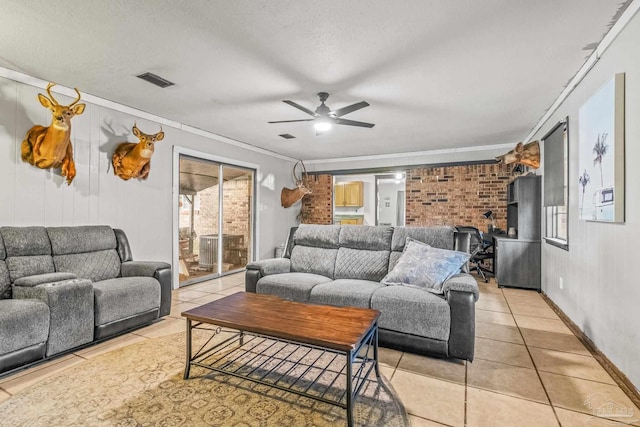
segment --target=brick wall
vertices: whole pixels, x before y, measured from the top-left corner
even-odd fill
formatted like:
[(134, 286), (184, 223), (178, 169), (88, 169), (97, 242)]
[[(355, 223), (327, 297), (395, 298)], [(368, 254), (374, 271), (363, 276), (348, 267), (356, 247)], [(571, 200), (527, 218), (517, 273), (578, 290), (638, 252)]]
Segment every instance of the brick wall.
[(407, 173), (406, 188), (406, 226), (442, 225), (473, 225), (486, 232), (489, 221), (481, 215), (488, 210), (493, 211), (496, 218), (496, 226), (506, 229), (506, 185), (512, 178), (511, 170), (513, 166), (501, 164), (481, 164), (475, 165), (412, 169)]
[[(425, 167), (408, 170), (406, 182), (406, 226), (442, 225), (473, 225), (486, 232), (489, 222), (481, 215), (488, 210), (494, 211), (497, 226), (506, 230), (506, 185), (513, 177), (511, 173), (512, 165), (488, 164), (429, 168)], [(309, 176), (305, 183), (314, 192), (303, 199), (301, 210), (302, 214), (302, 223), (325, 224), (333, 224), (332, 207), (332, 175)]]
[(312, 194), (306, 195), (302, 200), (301, 212), (299, 216), (300, 223), (311, 224), (333, 224), (332, 202), (333, 192), (333, 182), (332, 175), (326, 174), (321, 175), (308, 175), (304, 180), (305, 186), (312, 190)]

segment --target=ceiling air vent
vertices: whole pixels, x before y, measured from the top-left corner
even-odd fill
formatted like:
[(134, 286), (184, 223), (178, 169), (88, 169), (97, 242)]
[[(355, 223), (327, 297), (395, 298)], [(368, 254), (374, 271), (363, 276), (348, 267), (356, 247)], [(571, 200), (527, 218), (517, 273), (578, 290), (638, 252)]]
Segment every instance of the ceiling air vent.
[(293, 139), (296, 137), (290, 134), (280, 134), (279, 136), (285, 139)]
[(171, 82), (150, 72), (146, 72), (137, 76), (137, 77), (162, 88), (166, 88), (166, 87), (174, 85), (175, 84)]

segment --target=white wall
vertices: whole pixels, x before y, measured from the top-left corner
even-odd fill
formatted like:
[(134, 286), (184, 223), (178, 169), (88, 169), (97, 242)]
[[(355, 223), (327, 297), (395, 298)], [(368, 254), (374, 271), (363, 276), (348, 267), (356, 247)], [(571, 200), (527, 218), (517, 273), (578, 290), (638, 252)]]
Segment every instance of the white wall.
[[(539, 139), (564, 117), (569, 116), (569, 252), (547, 244), (542, 244), (543, 290), (586, 334), (607, 357), (632, 381), (636, 388), (640, 388), (640, 365), (637, 358), (640, 353), (640, 282), (636, 264), (639, 258), (640, 234), (640, 169), (635, 163), (640, 161), (640, 56), (630, 53), (637, 52), (640, 38), (640, 14), (636, 14), (604, 53), (598, 62), (534, 137)], [(578, 113), (580, 106), (616, 73), (626, 72), (625, 193), (625, 224), (588, 222), (579, 219), (578, 152)], [(559, 289), (559, 278), (563, 279), (563, 290)]]
[[(112, 174), (111, 155), (116, 144), (123, 141), (138, 141), (130, 132), (134, 121), (143, 132), (154, 133), (159, 130), (160, 124), (122, 112), (89, 102), (83, 114), (72, 120), (72, 138), (77, 175), (71, 186), (67, 186), (57, 170), (42, 170), (22, 161), (20, 147), (26, 133), (34, 124), (49, 125), (52, 115), (37, 101), (37, 95), (45, 90), (7, 78), (0, 77), (0, 176), (3, 182), (0, 186), (0, 226), (44, 225), (49, 226), (95, 224), (105, 224), (122, 229), (127, 233), (135, 259), (171, 262), (173, 245), (172, 214), (175, 202), (172, 192), (172, 153), (174, 145), (236, 160), (260, 165), (257, 215), (259, 224), (257, 258), (273, 257), (273, 248), (285, 240), (289, 228), (295, 224), (295, 210), (282, 208), (279, 203), (280, 189), (284, 186), (291, 186), (290, 172), (293, 162), (239, 147), (214, 139), (192, 133), (177, 127), (164, 125), (165, 139), (157, 143), (151, 163), (151, 173), (146, 181), (133, 180), (124, 181)], [(69, 103), (72, 99), (54, 93), (59, 103)]]

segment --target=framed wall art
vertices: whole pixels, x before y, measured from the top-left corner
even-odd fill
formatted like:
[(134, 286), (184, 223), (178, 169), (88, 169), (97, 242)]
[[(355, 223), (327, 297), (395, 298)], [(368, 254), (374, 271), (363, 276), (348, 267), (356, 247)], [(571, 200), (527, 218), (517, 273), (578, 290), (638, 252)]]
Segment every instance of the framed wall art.
[(616, 75), (603, 86), (582, 105), (579, 111), (578, 158), (578, 194), (579, 218), (583, 220), (620, 223), (624, 222), (624, 118), (625, 74), (621, 73)]

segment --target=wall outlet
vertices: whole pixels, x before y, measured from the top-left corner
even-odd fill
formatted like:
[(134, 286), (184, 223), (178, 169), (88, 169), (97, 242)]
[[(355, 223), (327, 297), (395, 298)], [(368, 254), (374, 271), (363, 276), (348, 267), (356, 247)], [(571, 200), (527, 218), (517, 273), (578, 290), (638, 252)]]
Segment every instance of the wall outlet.
[(559, 282), (558, 282), (560, 290), (563, 290), (563, 278), (561, 277), (559, 277)]

